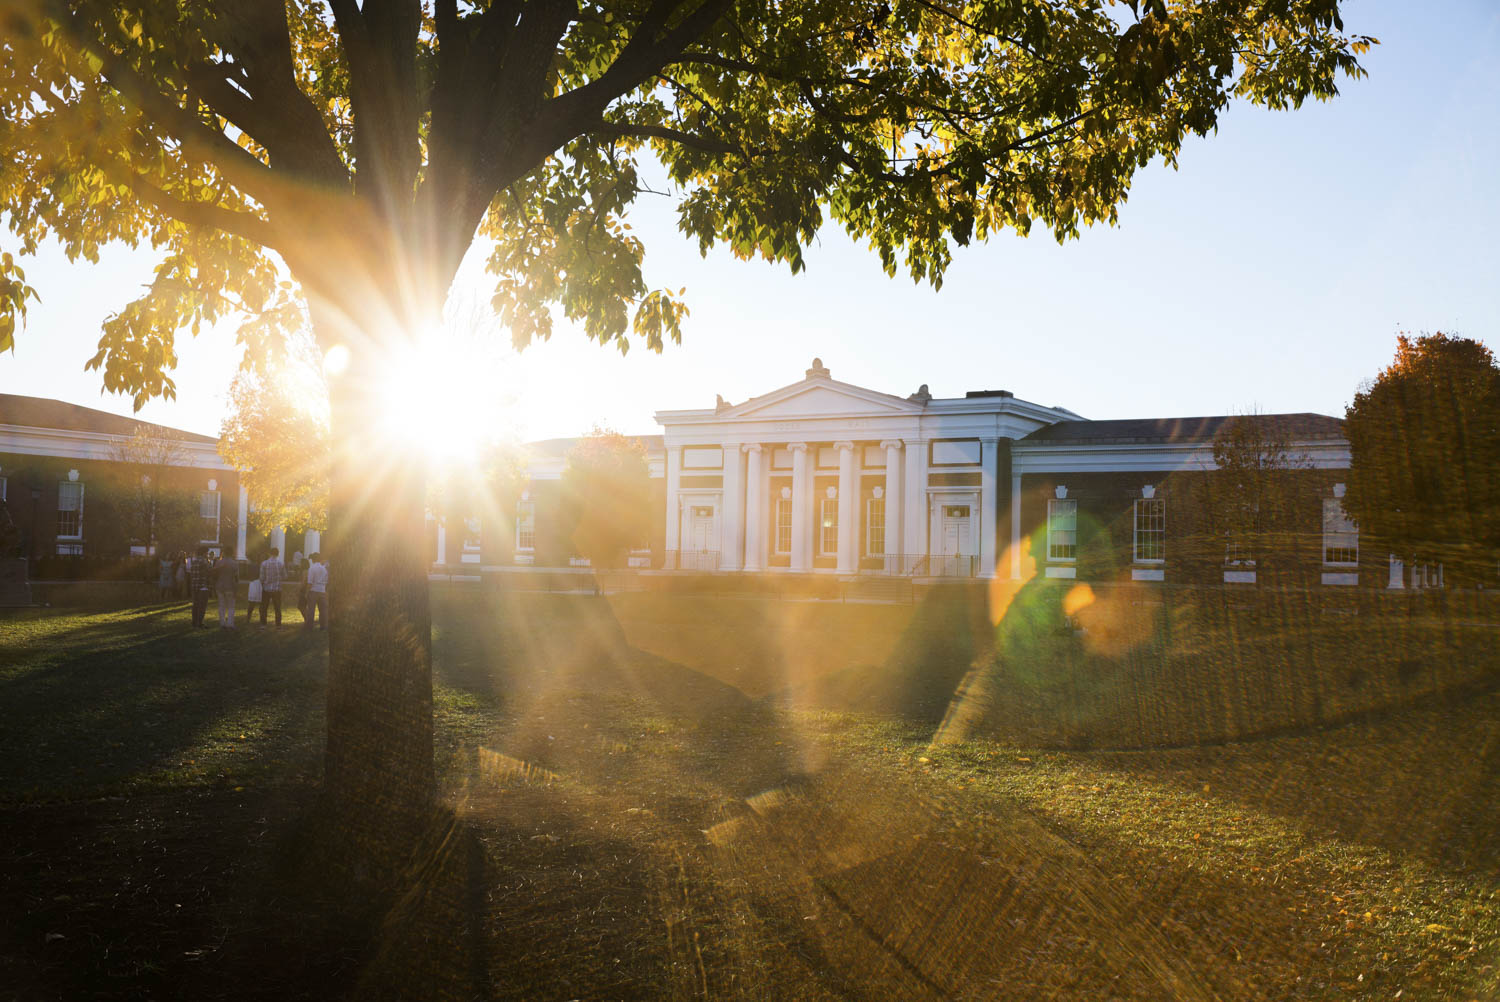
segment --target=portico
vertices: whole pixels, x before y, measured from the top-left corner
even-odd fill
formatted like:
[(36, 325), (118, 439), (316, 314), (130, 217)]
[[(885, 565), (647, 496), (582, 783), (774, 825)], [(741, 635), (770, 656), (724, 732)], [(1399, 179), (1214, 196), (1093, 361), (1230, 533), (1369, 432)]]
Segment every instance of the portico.
[(735, 405), (721, 400), (714, 409), (661, 411), (655, 415), (664, 430), (666, 489), (666, 568), (791, 573), (994, 576), (999, 533), (1002, 444), (1058, 421), (1078, 417), (1069, 411), (1027, 403), (1004, 391), (984, 391), (953, 399), (934, 399), (925, 387), (904, 398), (837, 381), (818, 358), (801, 381)]

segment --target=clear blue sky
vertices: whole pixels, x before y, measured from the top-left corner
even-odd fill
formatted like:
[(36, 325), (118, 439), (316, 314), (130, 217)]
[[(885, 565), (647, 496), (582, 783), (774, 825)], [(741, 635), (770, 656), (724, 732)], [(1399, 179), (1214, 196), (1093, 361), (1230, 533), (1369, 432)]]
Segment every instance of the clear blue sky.
[[(562, 326), (551, 343), (501, 358), (493, 376), (498, 420), (526, 439), (577, 434), (596, 422), (632, 432), (652, 432), (655, 409), (712, 406), (716, 392), (735, 402), (800, 378), (813, 355), (821, 356), (837, 378), (904, 395), (925, 381), (938, 396), (991, 387), (1098, 418), (1261, 411), (1341, 412), (1359, 384), (1391, 359), (1398, 330), (1457, 332), (1500, 348), (1500, 20), (1500, 3), (1465, 0), (1430, 5), (1390, 0), (1355, 0), (1344, 8), (1347, 26), (1383, 42), (1365, 58), (1369, 79), (1344, 83), (1340, 98), (1284, 114), (1237, 106), (1223, 118), (1218, 135), (1188, 144), (1177, 172), (1156, 165), (1139, 175), (1118, 227), (1095, 229), (1061, 247), (1040, 230), (1027, 240), (1005, 236), (959, 251), (942, 291), (883, 276), (873, 255), (828, 229), (800, 275), (715, 252), (706, 260), (676, 234), (668, 202), (646, 196), (630, 220), (646, 241), (648, 278), (655, 285), (687, 287), (692, 312), (682, 345), (657, 356), (639, 348), (624, 359)], [(129, 399), (100, 395), (100, 376), (83, 370), (104, 317), (150, 279), (151, 256), (115, 251), (97, 267), (70, 264), (55, 252), (26, 264), (43, 296), (13, 354), (0, 355), (0, 391), (31, 393), (130, 414)], [(149, 403), (142, 418), (199, 431), (216, 433), (235, 360), (231, 330), (181, 338), (177, 401)]]

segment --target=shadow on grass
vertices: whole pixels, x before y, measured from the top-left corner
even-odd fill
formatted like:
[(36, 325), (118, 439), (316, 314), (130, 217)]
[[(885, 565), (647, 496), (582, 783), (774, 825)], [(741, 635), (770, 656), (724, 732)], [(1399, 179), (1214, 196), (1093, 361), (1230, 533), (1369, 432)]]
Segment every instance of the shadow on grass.
[(793, 708), (828, 709), (893, 716), (934, 725), (941, 721), (971, 668), (993, 649), (994, 635), (983, 594), (968, 588), (929, 588), (883, 663), (848, 666), (776, 695), (779, 703)]
[(281, 632), (193, 630), (185, 617), (165, 610), (121, 621), (62, 631), (46, 638), (43, 647), (8, 651), (15, 666), (0, 686), (0, 700), (7, 708), (5, 726), (0, 731), (0, 759), (10, 764), (0, 782), (0, 798), (67, 799), (120, 792), (135, 786), (234, 780), (242, 763), (308, 756), (309, 737), (321, 729), (316, 697), (323, 685), (323, 652), (316, 639), (284, 626)]

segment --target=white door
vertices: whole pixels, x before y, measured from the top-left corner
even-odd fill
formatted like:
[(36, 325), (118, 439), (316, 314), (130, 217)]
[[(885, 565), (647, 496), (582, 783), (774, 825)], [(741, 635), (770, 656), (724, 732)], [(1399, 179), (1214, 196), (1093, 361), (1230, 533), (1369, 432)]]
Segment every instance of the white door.
[(940, 502), (934, 511), (932, 554), (928, 562), (929, 573), (941, 576), (971, 576), (976, 557), (974, 521), (975, 504)]
[(688, 517), (686, 521), (686, 537), (684, 550), (701, 554), (717, 550), (716, 511), (714, 505), (691, 505), (688, 509)]
[(942, 505), (941, 527), (942, 537), (942, 555), (949, 556), (972, 555), (971, 542), (971, 505), (948, 505)]

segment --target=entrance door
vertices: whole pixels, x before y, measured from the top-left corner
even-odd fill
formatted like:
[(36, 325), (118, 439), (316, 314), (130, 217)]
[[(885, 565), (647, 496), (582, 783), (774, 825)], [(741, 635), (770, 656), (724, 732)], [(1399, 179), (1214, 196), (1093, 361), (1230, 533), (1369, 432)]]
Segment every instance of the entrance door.
[(716, 510), (713, 505), (690, 505), (687, 511), (684, 566), (705, 571), (717, 569), (709, 564), (716, 564), (717, 553)]
[(970, 577), (975, 556), (973, 533), (973, 506), (969, 504), (944, 504), (939, 505), (936, 529), (936, 546), (932, 561), (932, 573), (942, 576)]
[(944, 556), (970, 555), (971, 510), (969, 505), (942, 505), (942, 552)]

